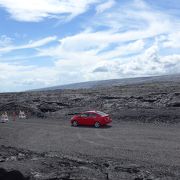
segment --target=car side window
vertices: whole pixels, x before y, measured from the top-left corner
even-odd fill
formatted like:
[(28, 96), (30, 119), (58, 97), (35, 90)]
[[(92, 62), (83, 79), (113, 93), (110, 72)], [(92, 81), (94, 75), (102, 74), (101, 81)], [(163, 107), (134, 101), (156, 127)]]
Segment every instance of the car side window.
[(96, 114), (92, 113), (91, 114), (90, 112), (89, 117), (96, 117)]
[(88, 114), (84, 113), (84, 114), (79, 115), (82, 117), (88, 117)]

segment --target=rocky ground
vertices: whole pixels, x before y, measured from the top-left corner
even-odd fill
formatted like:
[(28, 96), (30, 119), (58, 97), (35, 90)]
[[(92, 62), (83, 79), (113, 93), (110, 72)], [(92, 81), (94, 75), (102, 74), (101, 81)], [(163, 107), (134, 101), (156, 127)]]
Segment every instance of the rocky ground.
[(90, 89), (68, 90), (59, 90), (36, 92), (7, 93), (0, 94), (0, 112), (8, 111), (10, 115), (14, 111), (25, 110), (29, 116), (48, 117), (52, 117), (57, 118), (62, 117), (62, 118), (66, 117), (69, 113), (80, 112), (86, 110), (90, 110), (95, 109), (107, 112), (115, 119), (118, 121), (127, 121), (127, 120), (151, 122), (157, 121), (164, 122), (179, 122), (180, 116), (180, 83), (176, 82), (163, 82), (159, 83), (138, 84), (134, 85), (117, 86), (104, 88)]
[[(102, 179), (109, 180), (107, 179), (158, 180), (176, 180), (180, 179), (180, 169), (178, 162), (180, 159), (179, 148), (179, 128), (175, 125), (180, 122), (180, 83), (176, 82), (154, 82), (146, 84), (138, 84), (91, 89), (42, 91), (14, 93), (0, 93), (0, 113), (5, 111), (11, 116), (14, 111), (24, 110), (28, 116), (29, 120), (38, 117), (43, 119), (24, 122), (11, 122), (0, 126), (0, 167), (7, 171), (18, 170), (26, 177), (32, 179), (52, 180), (59, 179), (95, 179), (99, 180)], [(70, 118), (69, 114), (93, 109), (100, 110), (109, 113), (113, 119), (114, 124), (113, 128), (102, 129), (98, 131), (92, 128), (88, 129), (84, 128), (74, 129), (65, 122)], [(141, 125), (132, 125), (136, 122), (150, 122), (155, 125), (148, 127)], [(156, 127), (160, 123), (167, 123), (166, 127)], [(0, 169), (0, 180), (4, 180), (1, 175), (2, 169)], [(123, 126), (123, 122), (131, 123)], [(93, 139), (95, 134), (98, 139)], [(51, 126), (54, 121), (59, 120)]]
[[(147, 170), (145, 167), (137, 165), (127, 161), (107, 158), (96, 158), (85, 156), (80, 155), (75, 157), (67, 156), (54, 152), (44, 153), (37, 153), (32, 151), (14, 148), (12, 147), (0, 146), (0, 163), (4, 162), (3, 163), (3, 167), (14, 168), (16, 168), (16, 171), (19, 170), (23, 173), (24, 178), (30, 179), (41, 180), (93, 180), (91, 179), (98, 180), (117, 180), (121, 179), (121, 180), (125, 179), (134, 180), (149, 180), (172, 179), (177, 179), (171, 176), (175, 176), (168, 171), (165, 178), (165, 174), (160, 174), (160, 172), (156, 172), (151, 170)], [(0, 176), (1, 179), (1, 173)]]
[(0, 167), (9, 172), (16, 170), (20, 171), (24, 176), (33, 179), (41, 180), (56, 179), (63, 179), (80, 180), (84, 179), (105, 180), (117, 180), (121, 179), (136, 180), (180, 180), (180, 156), (179, 152), (180, 148), (180, 124), (160, 124), (129, 122), (114, 123), (110, 126), (98, 129), (91, 127), (71, 127), (68, 119), (61, 120), (43, 119), (33, 119), (12, 121), (0, 124)]

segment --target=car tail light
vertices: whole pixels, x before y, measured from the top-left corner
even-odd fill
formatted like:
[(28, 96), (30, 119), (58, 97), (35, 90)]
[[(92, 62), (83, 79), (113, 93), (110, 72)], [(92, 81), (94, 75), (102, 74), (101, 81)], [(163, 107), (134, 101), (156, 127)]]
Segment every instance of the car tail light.
[(107, 122), (109, 120), (109, 116), (107, 116), (106, 118)]
[(112, 120), (108, 115), (106, 118), (106, 121), (112, 121)]

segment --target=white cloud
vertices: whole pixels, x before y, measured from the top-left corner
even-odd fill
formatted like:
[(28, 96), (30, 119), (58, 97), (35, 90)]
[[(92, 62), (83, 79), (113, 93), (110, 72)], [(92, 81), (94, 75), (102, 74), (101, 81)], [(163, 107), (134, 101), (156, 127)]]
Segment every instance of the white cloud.
[[(180, 55), (169, 53), (163, 54), (164, 47), (179, 48), (178, 32), (179, 26), (176, 22), (176, 20), (172, 21), (173, 18), (164, 13), (152, 10), (143, 0), (137, 0), (138, 4), (135, 3), (122, 7), (117, 4), (112, 7), (110, 1), (100, 4), (97, 8), (97, 12), (94, 17), (87, 22), (86, 27), (83, 31), (60, 39), (58, 37), (52, 36), (36, 41), (31, 41), (24, 45), (18, 46), (12, 45), (11, 41), (4, 47), (0, 47), (0, 52), (5, 52), (19, 49), (32, 48), (36, 48), (38, 53), (37, 56), (49, 57), (54, 58), (53, 65), (46, 67), (29, 66), (17, 64), (0, 63), (0, 68), (1, 90), (5, 84), (5, 86), (20, 90), (25, 89), (36, 88), (83, 81), (105, 79), (143, 76), (156, 75), (180, 72)], [(50, 17), (52, 14), (55, 15), (54, 11), (43, 11), (47, 8), (42, 7), (42, 14), (34, 14), (32, 18), (39, 18)], [(81, 3), (87, 8), (90, 3), (95, 2), (96, 1), (78, 1)], [(58, 44), (46, 47), (41, 47), (47, 44), (55, 41), (60, 42)], [(41, 0), (35, 3), (51, 3), (54, 1), (43, 1)], [(60, 1), (65, 5), (69, 6), (71, 1)], [(75, 15), (75, 7), (72, 12), (69, 12), (69, 16)], [(106, 27), (105, 29), (101, 30), (101, 26)], [(37, 12), (39, 12), (39, 6), (37, 6)], [(112, 11), (110, 12), (106, 11), (107, 8)], [(76, 14), (80, 13), (79, 8)], [(5, 1), (0, 0), (0, 4)], [(32, 4), (33, 8), (30, 6), (31, 11), (34, 7)], [(31, 12), (36, 12), (36, 9)], [(45, 12), (44, 16), (41, 15)], [(18, 8), (22, 10), (19, 6)]]
[(18, 47), (22, 49), (25, 48), (34, 48), (43, 46), (51, 42), (56, 40), (58, 38), (55, 36), (49, 36), (51, 37), (47, 37), (36, 41), (30, 41), (28, 44), (21, 46)]
[(0, 48), (0, 53), (5, 53), (15, 50), (24, 49), (35, 48), (43, 46), (47, 44), (56, 40), (58, 38), (55, 36), (49, 36), (51, 37), (47, 37), (36, 41), (31, 41), (28, 43), (24, 45), (13, 45), (11, 40), (11, 43), (7, 43), (3, 45), (5, 46), (1, 47)]
[[(133, 77), (155, 75), (174, 73), (178, 72), (180, 65), (180, 55), (174, 55), (162, 56), (158, 55), (159, 49), (158, 45), (156, 43), (142, 52), (138, 55), (130, 57), (123, 57), (113, 60), (106, 59), (102, 59), (94, 53), (87, 53), (81, 52), (74, 54), (70, 52), (69, 58), (56, 60), (54, 64), (55, 65), (48, 67), (25, 66), (17, 64), (0, 63), (0, 78), (1, 82), (0, 87), (1, 91), (20, 90), (33, 88), (37, 88), (69, 83), (74, 82), (93, 80), (129, 77)], [(6, 87), (10, 87), (9, 89)]]
[(143, 40), (137, 40), (137, 41), (130, 43), (129, 43), (126, 45), (122, 45), (117, 47), (113, 50), (107, 51), (105, 52), (101, 55), (99, 56), (103, 59), (109, 59), (109, 60), (113, 59), (117, 58), (115, 59), (119, 58), (124, 55), (129, 55), (134, 53), (136, 54), (141, 52), (144, 48), (144, 46), (145, 44)]
[(0, 38), (0, 49), (2, 47), (9, 46), (12, 42), (12, 38), (9, 37), (5, 35), (1, 35)]
[[(158, 43), (162, 43), (166, 38), (166, 34), (170, 34), (175, 30), (174, 26), (174, 22), (172, 22), (170, 17), (162, 13), (151, 10), (142, 0), (140, 5), (135, 5), (136, 9), (132, 10), (126, 9), (116, 9), (109, 13), (101, 13), (97, 19), (97, 21), (102, 18), (101, 23), (94, 23), (91, 30), (86, 30), (77, 34), (60, 39), (60, 43), (58, 46), (46, 49), (39, 49), (39, 56), (46, 56), (57, 57), (59, 58), (54, 67), (64, 74), (72, 74), (64, 81), (68, 83), (68, 79), (74, 79), (73, 76), (76, 77), (75, 81), (80, 81), (104, 79), (140, 76), (156, 75), (168, 73), (169, 71), (169, 66), (172, 66), (170, 62), (164, 62), (163, 60), (164, 56), (159, 55), (160, 48)], [(99, 31), (92, 30), (105, 23), (109, 27), (107, 30)], [(179, 65), (178, 57), (168, 56), (169, 60)], [(153, 39), (154, 43), (151, 47), (148, 39)], [(126, 30), (121, 30), (122, 26), (118, 24), (122, 24), (126, 26)], [(138, 26), (133, 24), (138, 22)], [(121, 16), (118, 15), (121, 11)], [(178, 72), (177, 67), (175, 72)]]
[(53, 85), (57, 83), (59, 79), (57, 78), (59, 77), (58, 74), (59, 72), (55, 70), (57, 69), (46, 67), (27, 66), (18, 64), (0, 63), (0, 78), (1, 82), (0, 87), (0, 92), (7, 91), (21, 91), (21, 90), (33, 88), (42, 87)]
[(177, 73), (179, 72), (180, 64), (180, 55), (174, 55), (162, 56), (158, 55), (159, 49), (157, 45), (158, 44), (154, 44), (143, 53), (140, 54), (136, 56), (134, 56), (130, 58), (121, 58), (121, 61), (117, 60), (112, 63), (111, 65), (109, 61), (107, 61), (107, 60), (98, 64), (95, 68), (96, 71), (99, 68), (104, 68), (108, 71), (97, 71), (97, 73), (95, 73), (94, 77), (95, 79), (96, 75), (101, 76), (108, 75), (106, 74), (113, 73), (116, 78), (121, 77), (132, 77), (145, 76), (156, 75), (173, 73)]
[(78, 0), (78, 2), (75, 0), (32, 0), (28, 1), (20, 0), (0, 0), (0, 6), (5, 7), (7, 11), (11, 14), (11, 17), (18, 21), (22, 21), (37, 22), (42, 20), (45, 18), (58, 18), (58, 16), (62, 16), (65, 18), (70, 18), (70, 19), (76, 16), (85, 12), (92, 3), (95, 3), (99, 1), (97, 0)]
[(164, 47), (171, 48), (180, 48), (180, 32), (176, 32), (176, 33), (169, 34), (167, 39), (166, 40), (163, 44)]
[(109, 0), (106, 2), (101, 4), (96, 7), (96, 11), (97, 13), (101, 13), (108, 9), (109, 9), (115, 5), (115, 0)]

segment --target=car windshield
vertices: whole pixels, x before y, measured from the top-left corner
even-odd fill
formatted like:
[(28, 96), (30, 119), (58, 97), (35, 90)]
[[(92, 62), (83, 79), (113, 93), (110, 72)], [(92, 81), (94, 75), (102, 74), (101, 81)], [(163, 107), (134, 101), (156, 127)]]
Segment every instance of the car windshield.
[(106, 116), (109, 115), (105, 113), (100, 111), (97, 111), (98, 114), (102, 116)]

